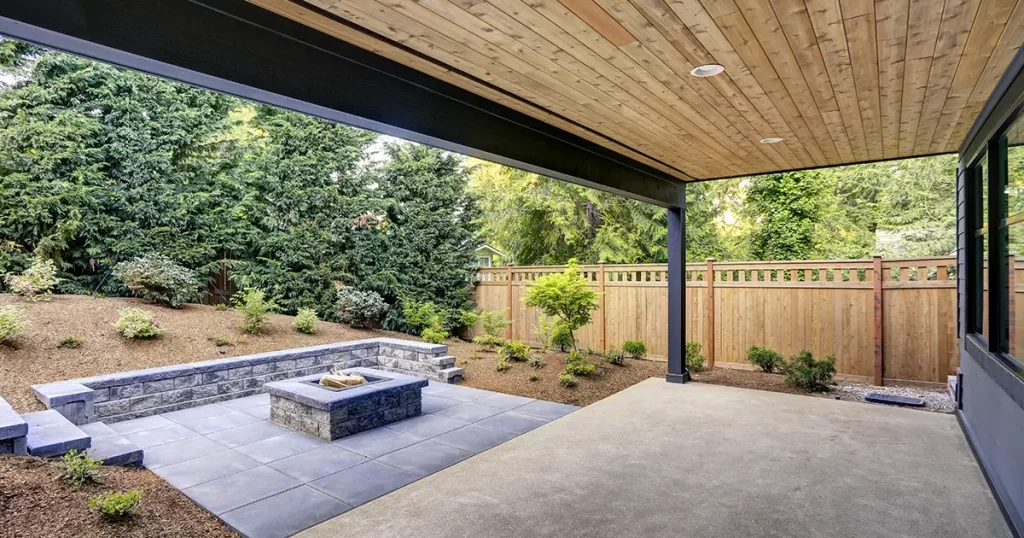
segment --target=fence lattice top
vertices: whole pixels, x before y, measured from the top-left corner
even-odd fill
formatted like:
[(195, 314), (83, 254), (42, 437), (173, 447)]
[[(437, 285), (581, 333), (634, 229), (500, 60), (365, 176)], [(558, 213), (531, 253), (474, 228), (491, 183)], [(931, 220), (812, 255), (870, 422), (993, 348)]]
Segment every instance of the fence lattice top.
[[(688, 287), (705, 287), (711, 274), (716, 287), (814, 287), (837, 288), (871, 288), (874, 284), (875, 272), (879, 271), (884, 288), (956, 287), (956, 257), (927, 257), (898, 259), (873, 259), (836, 261), (716, 262), (712, 260), (698, 264), (687, 264), (685, 271)], [(596, 286), (668, 286), (668, 264), (599, 264), (579, 266), (581, 273), (587, 281)], [(540, 277), (564, 271), (568, 266), (509, 266), (478, 269), (478, 281), (480, 285), (529, 286)]]

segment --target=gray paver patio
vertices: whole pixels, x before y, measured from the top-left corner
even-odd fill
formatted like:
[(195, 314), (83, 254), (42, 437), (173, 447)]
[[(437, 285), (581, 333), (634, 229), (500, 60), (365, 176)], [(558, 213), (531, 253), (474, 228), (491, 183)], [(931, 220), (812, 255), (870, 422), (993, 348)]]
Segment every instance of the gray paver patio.
[(249, 538), (281, 538), (301, 531), (496, 446), (538, 426), (572, 412), (576, 407), (470, 388), (432, 382), (423, 389), (423, 415), (338, 440), (331, 443), (269, 423), (269, 397), (263, 394), (105, 426), (92, 426), (99, 433), (117, 434), (146, 443), (145, 466), (225, 521), (230, 526)]

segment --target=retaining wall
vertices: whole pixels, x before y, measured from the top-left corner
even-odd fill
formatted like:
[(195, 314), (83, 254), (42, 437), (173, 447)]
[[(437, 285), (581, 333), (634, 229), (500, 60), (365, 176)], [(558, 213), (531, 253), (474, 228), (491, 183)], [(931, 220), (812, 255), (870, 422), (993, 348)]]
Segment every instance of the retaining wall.
[(243, 356), (126, 372), (33, 386), (37, 396), (48, 407), (59, 411), (76, 425), (96, 421), (115, 422), (233, 399), (263, 392), (264, 383), (327, 372), (334, 368), (365, 367), (417, 376), (444, 382), (455, 382), (461, 378), (463, 370), (454, 366), (455, 358), (447, 355), (447, 346), (388, 338), (376, 338)]

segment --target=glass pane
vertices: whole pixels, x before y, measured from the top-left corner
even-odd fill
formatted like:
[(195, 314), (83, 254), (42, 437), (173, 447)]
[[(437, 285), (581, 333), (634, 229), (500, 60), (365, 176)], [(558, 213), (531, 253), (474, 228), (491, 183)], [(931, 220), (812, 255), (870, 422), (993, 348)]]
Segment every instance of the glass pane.
[(1017, 305), (1024, 307), (1024, 264), (1021, 264), (1021, 271), (1017, 270), (1017, 257), (1024, 257), (1024, 115), (1015, 121), (1006, 134), (1008, 150), (1007, 159), (1007, 179), (1006, 192), (1007, 198), (1008, 252), (1010, 265), (1008, 270), (1009, 310), (1009, 352), (1015, 357), (1024, 357), (1024, 312), (1016, 315)]

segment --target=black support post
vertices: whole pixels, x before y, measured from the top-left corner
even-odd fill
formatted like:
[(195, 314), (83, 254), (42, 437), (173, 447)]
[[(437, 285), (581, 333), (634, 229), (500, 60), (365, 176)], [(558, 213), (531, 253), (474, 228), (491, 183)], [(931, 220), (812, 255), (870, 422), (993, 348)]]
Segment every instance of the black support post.
[(684, 190), (680, 206), (667, 208), (668, 232), (668, 364), (666, 381), (676, 383), (683, 383), (692, 379), (685, 363), (685, 310), (686, 306), (685, 295), (685, 217), (686, 199)]

